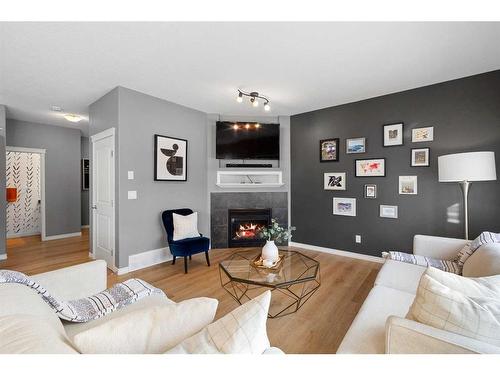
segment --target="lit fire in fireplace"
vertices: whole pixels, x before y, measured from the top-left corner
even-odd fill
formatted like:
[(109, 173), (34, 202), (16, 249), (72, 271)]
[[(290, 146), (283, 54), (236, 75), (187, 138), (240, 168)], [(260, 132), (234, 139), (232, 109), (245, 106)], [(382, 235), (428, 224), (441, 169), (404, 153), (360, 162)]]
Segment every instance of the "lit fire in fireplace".
[(254, 238), (256, 237), (258, 232), (263, 228), (264, 228), (264, 225), (251, 223), (240, 224), (235, 234), (235, 239), (249, 239)]

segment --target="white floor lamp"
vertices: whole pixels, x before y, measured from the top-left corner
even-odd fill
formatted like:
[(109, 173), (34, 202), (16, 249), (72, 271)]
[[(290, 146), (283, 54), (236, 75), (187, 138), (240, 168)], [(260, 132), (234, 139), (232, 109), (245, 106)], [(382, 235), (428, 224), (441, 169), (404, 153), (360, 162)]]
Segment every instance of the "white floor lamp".
[(468, 193), (471, 182), (476, 181), (488, 181), (497, 179), (496, 175), (495, 156), (494, 152), (485, 151), (483, 152), (472, 152), (452, 154), (445, 155), (438, 157), (438, 166), (439, 182), (459, 182), (463, 190), (464, 200), (465, 226), (465, 239), (469, 240), (468, 199)]

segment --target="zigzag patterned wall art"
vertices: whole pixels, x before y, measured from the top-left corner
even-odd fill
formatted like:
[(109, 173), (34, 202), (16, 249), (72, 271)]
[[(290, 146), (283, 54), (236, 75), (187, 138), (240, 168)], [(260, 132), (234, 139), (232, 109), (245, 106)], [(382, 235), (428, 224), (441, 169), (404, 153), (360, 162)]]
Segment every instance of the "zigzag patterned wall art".
[(9, 151), (6, 154), (6, 167), (7, 187), (16, 187), (18, 190), (18, 197), (17, 202), (7, 203), (7, 237), (40, 234), (40, 201), (41, 197), (40, 186), (40, 155), (36, 153), (17, 152)]

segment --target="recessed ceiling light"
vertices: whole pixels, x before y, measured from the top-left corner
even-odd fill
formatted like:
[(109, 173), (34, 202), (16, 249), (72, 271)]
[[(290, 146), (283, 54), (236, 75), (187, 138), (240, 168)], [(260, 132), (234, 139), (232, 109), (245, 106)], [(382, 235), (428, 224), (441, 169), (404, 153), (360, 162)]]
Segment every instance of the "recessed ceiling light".
[(82, 117), (78, 115), (72, 114), (65, 114), (64, 117), (68, 121), (76, 123), (82, 120)]
[(53, 105), (50, 107), (51, 111), (60, 112), (62, 111), (62, 108), (61, 107), (56, 105)]

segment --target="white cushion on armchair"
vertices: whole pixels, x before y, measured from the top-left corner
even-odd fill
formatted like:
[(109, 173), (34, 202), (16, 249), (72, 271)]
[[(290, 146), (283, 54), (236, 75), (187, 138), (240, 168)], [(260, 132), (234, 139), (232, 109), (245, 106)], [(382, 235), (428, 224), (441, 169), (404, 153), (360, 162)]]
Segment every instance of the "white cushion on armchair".
[(195, 212), (189, 215), (181, 215), (174, 213), (172, 214), (174, 231), (173, 232), (173, 240), (176, 241), (189, 238), (195, 238), (200, 236), (197, 225), (198, 219), (198, 214), (199, 213)]

